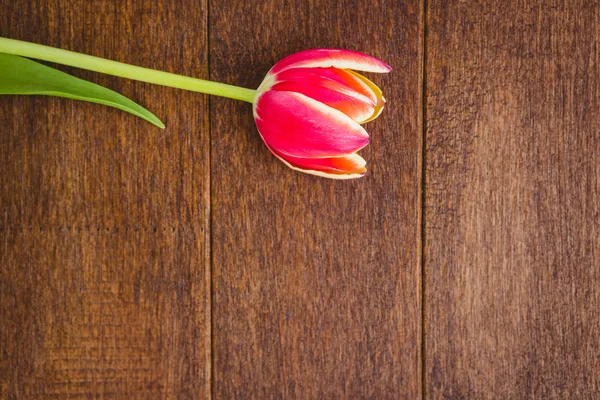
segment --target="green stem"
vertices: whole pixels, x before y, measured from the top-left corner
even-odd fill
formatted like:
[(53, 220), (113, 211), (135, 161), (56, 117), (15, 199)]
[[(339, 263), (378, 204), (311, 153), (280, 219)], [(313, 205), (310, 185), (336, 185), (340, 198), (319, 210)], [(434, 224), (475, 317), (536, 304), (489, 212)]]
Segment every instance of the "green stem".
[(0, 37), (0, 53), (12, 54), (61, 64), (125, 78), (171, 87), (240, 100), (252, 103), (256, 92), (255, 90), (204, 80), (179, 75), (136, 66), (70, 51), (32, 43)]

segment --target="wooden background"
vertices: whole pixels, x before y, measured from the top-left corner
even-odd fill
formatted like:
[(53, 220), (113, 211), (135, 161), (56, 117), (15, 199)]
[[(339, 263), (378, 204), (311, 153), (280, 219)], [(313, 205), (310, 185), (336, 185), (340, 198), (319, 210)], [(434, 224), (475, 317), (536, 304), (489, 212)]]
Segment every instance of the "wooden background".
[(45, 97), (0, 97), (0, 399), (273, 398), (595, 399), (600, 395), (600, 53), (600, 6), (591, 1), (301, 0), (270, 1), (166, 0), (148, 1), (0, 0), (0, 36), (31, 41), (158, 69), (255, 88), (273, 63), (293, 52), (314, 47), (344, 47), (380, 57), (395, 68), (391, 75), (370, 77), (383, 88), (389, 105), (380, 118), (367, 125), (373, 141), (362, 153), (369, 163), (369, 175), (361, 180), (338, 182), (293, 172), (276, 160), (261, 143), (248, 104), (125, 80), (65, 67), (60, 69), (117, 90), (155, 112), (168, 126), (164, 131), (128, 114), (97, 105)]

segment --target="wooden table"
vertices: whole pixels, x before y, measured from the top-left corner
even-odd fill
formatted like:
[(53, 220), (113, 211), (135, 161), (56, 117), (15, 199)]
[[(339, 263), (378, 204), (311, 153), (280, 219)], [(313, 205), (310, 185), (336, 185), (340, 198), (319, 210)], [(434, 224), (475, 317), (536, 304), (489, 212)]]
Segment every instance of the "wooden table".
[(369, 175), (361, 180), (338, 182), (293, 172), (275, 159), (260, 141), (249, 104), (120, 79), (67, 67), (60, 69), (119, 91), (155, 112), (168, 125), (164, 131), (121, 111), (92, 104), (47, 97), (1, 97), (0, 107), (0, 399), (268, 398), (479, 399), (593, 399), (600, 394), (600, 49), (600, 7), (592, 1), (339, 0), (250, 1), (166, 0), (148, 1), (0, 0), (0, 36), (55, 46), (143, 66), (255, 88), (272, 65), (286, 55), (306, 48), (339, 47), (370, 53), (395, 67), (389, 76), (370, 75), (383, 89), (389, 105), (381, 117), (367, 126), (373, 141), (362, 153), (368, 161)]

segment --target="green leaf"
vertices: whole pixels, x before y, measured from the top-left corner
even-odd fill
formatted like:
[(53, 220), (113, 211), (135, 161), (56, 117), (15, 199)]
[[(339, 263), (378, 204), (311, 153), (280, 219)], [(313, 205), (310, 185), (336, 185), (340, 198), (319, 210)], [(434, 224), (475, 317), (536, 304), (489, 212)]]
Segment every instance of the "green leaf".
[(18, 56), (0, 53), (0, 94), (21, 95), (46, 95), (63, 97), (102, 104), (120, 109), (142, 118), (161, 128), (166, 126), (152, 113), (134, 102), (116, 92), (95, 84), (75, 77), (39, 63)]

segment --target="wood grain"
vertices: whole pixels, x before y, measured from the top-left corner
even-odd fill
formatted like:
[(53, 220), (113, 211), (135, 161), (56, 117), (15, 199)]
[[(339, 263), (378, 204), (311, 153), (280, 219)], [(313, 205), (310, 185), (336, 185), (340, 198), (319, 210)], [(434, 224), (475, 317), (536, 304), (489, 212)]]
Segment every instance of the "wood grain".
[(600, 10), (596, 2), (582, 1), (480, 1), (474, 2), (433, 0), (428, 2), (426, 181), (426, 244), (425, 249), (426, 283), (426, 385), (428, 398), (545, 398), (597, 398), (600, 388), (600, 202), (599, 58)]
[[(208, 398), (210, 381), (209, 148), (207, 105), (204, 96), (119, 79), (69, 68), (60, 68), (125, 94), (155, 112), (168, 126), (164, 131), (124, 112), (94, 104), (44, 97), (0, 97), (0, 110), (0, 322), (0, 399), (48, 398)], [(84, 2), (68, 0), (0, 2), (0, 35), (64, 48), (154, 68), (201, 77), (207, 77), (206, 8), (202, 1), (172, 1)]]
[[(483, 398), (594, 398), (600, 390), (600, 131), (598, 127), (600, 6), (588, 1), (426, 1), (409, 0), (337, 1), (308, 0), (256, 2), (175, 0), (110, 2), (0, 0), (0, 35), (61, 47), (149, 67), (256, 88), (272, 64), (292, 52), (315, 47), (337, 47), (363, 51), (383, 59), (395, 68), (390, 76), (370, 75), (383, 89), (389, 104), (381, 117), (367, 126), (373, 141), (361, 154), (368, 160), (369, 176), (352, 182), (331, 181), (290, 171), (267, 151), (256, 130), (249, 104), (133, 82), (69, 68), (63, 70), (115, 89), (154, 111), (168, 125), (164, 132), (126, 113), (97, 105), (43, 97), (0, 97), (0, 399), (43, 398)], [(422, 116), (426, 116), (425, 187), (421, 186)], [(422, 107), (424, 20), (427, 24), (425, 111)], [(425, 243), (421, 242), (423, 188)], [(421, 260), (426, 274), (422, 294)]]
[(382, 87), (389, 105), (381, 117), (367, 126), (373, 141), (363, 152), (371, 172), (361, 180), (338, 182), (291, 171), (267, 151), (255, 128), (250, 105), (219, 98), (210, 98), (211, 122), (212, 225), (214, 398), (419, 398), (421, 389), (420, 372), (421, 309), (420, 282), (420, 210), (422, 6), (419, 1), (336, 1), (210, 2), (210, 29), (211, 79), (256, 89), (271, 65), (288, 54), (308, 48), (333, 47), (353, 49), (380, 57), (396, 69), (388, 76), (369, 76)]

